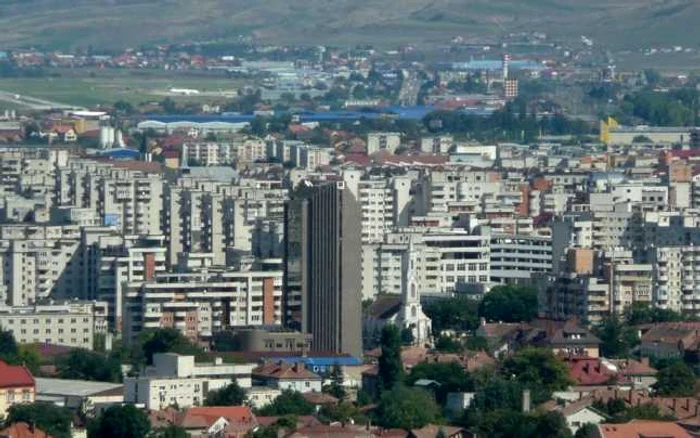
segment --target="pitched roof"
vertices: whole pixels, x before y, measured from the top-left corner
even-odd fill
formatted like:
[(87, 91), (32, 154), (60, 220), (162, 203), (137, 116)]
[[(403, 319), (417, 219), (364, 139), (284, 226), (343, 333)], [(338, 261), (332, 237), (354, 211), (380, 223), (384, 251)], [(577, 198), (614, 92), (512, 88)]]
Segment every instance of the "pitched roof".
[(18, 422), (20, 423), (15, 423), (4, 429), (0, 431), (0, 436), (7, 436), (13, 438), (52, 438), (52, 436), (38, 428), (31, 426), (25, 422)]
[(185, 410), (184, 414), (179, 421), (180, 426), (186, 429), (195, 429), (208, 428), (220, 418), (226, 419), (229, 423), (233, 423), (251, 428), (258, 424), (255, 416), (250, 408), (246, 406), (216, 406), (212, 407), (192, 407)]
[(577, 384), (586, 386), (606, 384), (614, 381), (618, 381), (619, 376), (616, 370), (612, 369), (605, 364), (598, 358), (576, 357), (565, 358), (566, 363), (569, 368), (570, 376)]
[(617, 360), (609, 360), (619, 368), (621, 374), (628, 376), (655, 376), (658, 372), (657, 370), (649, 365), (648, 362), (643, 362), (632, 359), (621, 359)]
[(387, 319), (400, 311), (401, 297), (397, 295), (380, 295), (369, 307), (366, 314), (370, 317), (381, 319)]
[(460, 427), (441, 425), (428, 424), (422, 428), (418, 429), (413, 429), (409, 432), (411, 437), (420, 438), (433, 438), (437, 436), (441, 430), (446, 437), (461, 437), (464, 432), (464, 429)]
[(331, 395), (323, 393), (315, 392), (307, 392), (302, 394), (303, 398), (308, 402), (315, 405), (335, 405), (339, 403), (339, 399)]
[(16, 366), (9, 365), (1, 360), (0, 363), (0, 388), (29, 387), (35, 387), (35, 381), (29, 370), (25, 367), (20, 365)]
[(598, 425), (598, 430), (600, 438), (689, 438), (692, 436), (680, 426), (672, 422), (632, 420), (632, 422), (623, 424), (612, 424), (602, 423)]
[(682, 341), (685, 343), (691, 343), (698, 338), (698, 331), (700, 328), (700, 324), (694, 323), (667, 323), (665, 324), (657, 324), (650, 328), (641, 338), (641, 343), (654, 343), (677, 344)]
[(281, 361), (277, 362), (268, 362), (256, 368), (252, 371), (253, 376), (276, 379), (295, 380), (321, 380), (320, 376), (308, 370), (301, 364), (290, 364)]
[(554, 346), (561, 345), (600, 345), (601, 341), (588, 330), (572, 323), (567, 323), (563, 328), (556, 330), (549, 340), (549, 343)]

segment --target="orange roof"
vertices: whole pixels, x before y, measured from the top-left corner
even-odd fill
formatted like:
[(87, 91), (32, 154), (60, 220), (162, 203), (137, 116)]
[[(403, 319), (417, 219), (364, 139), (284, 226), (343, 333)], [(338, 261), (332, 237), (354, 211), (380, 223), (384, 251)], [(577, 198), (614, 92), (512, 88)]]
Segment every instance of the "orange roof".
[(256, 419), (250, 408), (246, 406), (217, 406), (213, 407), (191, 407), (186, 410), (179, 425), (187, 429), (204, 428), (208, 428), (220, 418), (225, 418), (229, 423), (241, 425), (247, 425), (251, 427), (258, 425)]
[(0, 436), (8, 436), (14, 438), (52, 438), (52, 436), (43, 431), (24, 422), (18, 422), (20, 423), (15, 423), (8, 427), (0, 431)]
[(255, 376), (278, 379), (288, 379), (321, 380), (320, 376), (307, 370), (302, 364), (287, 364), (289, 363), (279, 362), (272, 362), (266, 363), (254, 369), (251, 373)]
[(613, 424), (601, 423), (598, 427), (598, 433), (601, 438), (690, 438), (691, 436), (687, 431), (677, 424), (671, 422), (635, 420), (625, 424)]

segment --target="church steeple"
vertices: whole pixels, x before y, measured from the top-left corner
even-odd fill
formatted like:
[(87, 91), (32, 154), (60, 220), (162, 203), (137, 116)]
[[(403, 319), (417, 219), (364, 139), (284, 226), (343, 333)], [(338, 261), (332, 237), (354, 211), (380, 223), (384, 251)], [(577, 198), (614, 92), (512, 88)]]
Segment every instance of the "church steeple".
[(400, 326), (411, 329), (416, 344), (421, 345), (430, 342), (431, 320), (423, 313), (420, 298), (420, 293), (418, 280), (416, 274), (416, 269), (418, 265), (418, 253), (411, 238), (407, 249), (402, 257), (402, 285), (401, 306), (398, 317), (398, 322)]

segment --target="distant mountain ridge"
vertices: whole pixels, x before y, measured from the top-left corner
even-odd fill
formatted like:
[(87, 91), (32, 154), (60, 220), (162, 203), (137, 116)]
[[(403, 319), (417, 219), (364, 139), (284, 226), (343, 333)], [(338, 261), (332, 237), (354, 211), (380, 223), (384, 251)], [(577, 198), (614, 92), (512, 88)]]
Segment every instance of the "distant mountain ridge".
[(86, 46), (117, 48), (153, 43), (196, 41), (218, 39), (233, 40), (239, 35), (254, 35), (259, 41), (274, 43), (339, 44), (371, 43), (380, 44), (443, 42), (449, 37), (459, 35), (469, 38), (496, 37), (505, 33), (525, 31), (540, 31), (556, 36), (587, 35), (617, 48), (634, 48), (646, 45), (699, 45), (700, 35), (695, 29), (700, 17), (700, 2), (693, 0), (376, 0), (304, 0), (297, 2), (286, 0), (74, 0), (70, 2), (51, 0), (0, 0), (0, 47), (25, 47), (31, 45), (59, 48), (82, 47)]

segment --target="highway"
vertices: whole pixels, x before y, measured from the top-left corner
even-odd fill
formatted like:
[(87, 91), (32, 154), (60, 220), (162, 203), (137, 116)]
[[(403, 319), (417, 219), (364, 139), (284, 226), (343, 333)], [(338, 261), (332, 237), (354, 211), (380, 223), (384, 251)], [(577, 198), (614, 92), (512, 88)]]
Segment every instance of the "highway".
[(405, 78), (399, 93), (398, 104), (405, 107), (414, 106), (417, 104), (417, 98), (421, 86), (421, 82), (415, 72), (408, 72), (404, 71)]

